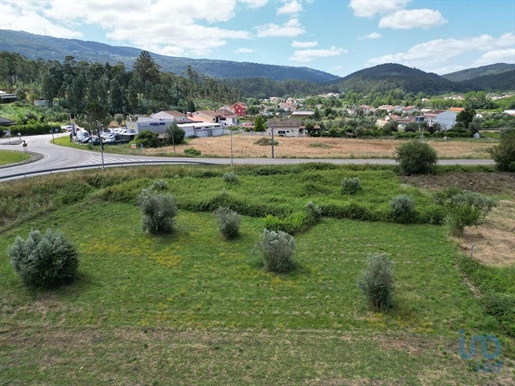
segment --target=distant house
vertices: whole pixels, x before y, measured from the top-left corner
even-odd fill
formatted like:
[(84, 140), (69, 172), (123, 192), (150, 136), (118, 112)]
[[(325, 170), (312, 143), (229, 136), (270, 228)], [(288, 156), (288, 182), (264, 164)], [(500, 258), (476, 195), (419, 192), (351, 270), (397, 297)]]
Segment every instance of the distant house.
[(233, 105), (234, 112), (236, 115), (241, 117), (246, 115), (247, 111), (247, 106), (243, 103), (240, 102)]
[(188, 113), (188, 118), (196, 122), (202, 122), (217, 123), (230, 126), (231, 125), (237, 124), (237, 120), (238, 116), (230, 111), (225, 109), (215, 111), (209, 110), (201, 110), (190, 113)]
[(461, 107), (452, 107), (448, 109), (448, 111), (455, 112), (455, 113), (459, 113), (465, 110), (465, 108)]
[(267, 134), (272, 136), (272, 131), (274, 136), (292, 137), (296, 137), (303, 136), (307, 134), (307, 130), (302, 127), (300, 120), (296, 119), (278, 120), (280, 119), (271, 119), (267, 121)]
[(407, 106), (401, 109), (404, 114), (410, 115), (414, 113), (414, 112), (418, 112), (421, 110), (415, 106)]
[(382, 105), (378, 107), (378, 109), (385, 110), (388, 112), (392, 112), (394, 111), (400, 113), (402, 112), (402, 108), (401, 106), (387, 105)]
[(433, 111), (424, 112), (423, 117), (423, 122), (427, 123), (428, 126), (432, 126), (436, 122), (441, 126), (441, 130), (444, 131), (451, 129), (454, 125), (456, 121), (457, 113), (453, 111), (445, 110), (431, 110)]
[(238, 115), (232, 111), (224, 108), (221, 108), (214, 111), (222, 116), (220, 118), (220, 123), (224, 123), (229, 126), (236, 125), (238, 124)]
[(152, 120), (153, 119), (168, 119), (175, 120), (177, 123), (188, 122), (188, 120), (187, 115), (175, 110), (169, 110), (167, 111), (161, 111), (157, 113), (151, 115)]
[(305, 111), (300, 110), (292, 112), (291, 116), (297, 118), (308, 118), (314, 116), (314, 111)]

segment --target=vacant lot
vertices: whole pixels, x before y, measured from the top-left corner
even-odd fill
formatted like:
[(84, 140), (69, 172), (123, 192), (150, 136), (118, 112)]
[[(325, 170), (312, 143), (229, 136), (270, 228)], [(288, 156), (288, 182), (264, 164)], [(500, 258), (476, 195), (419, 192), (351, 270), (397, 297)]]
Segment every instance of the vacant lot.
[[(370, 385), (510, 385), (515, 378), (513, 327), (505, 316), (488, 314), (485, 299), (490, 296), (511, 296), (515, 291), (515, 272), (512, 264), (481, 265), (460, 252), (455, 242), (447, 237), (443, 226), (426, 223), (443, 219), (431, 193), (452, 184), (480, 190), (474, 181), (491, 176), (492, 192), (510, 203), (514, 200), (512, 180), (500, 173), (444, 173), (440, 176), (400, 179), (390, 167), (309, 164), (289, 166), (198, 167), (188, 166), (126, 168), (55, 175), (0, 184), (0, 251), (5, 251), (19, 233), (24, 238), (31, 229), (61, 229), (78, 248), (80, 256), (79, 279), (71, 285), (47, 292), (24, 289), (4, 253), (0, 265), (0, 384), (141, 384)], [(267, 274), (258, 264), (254, 250), (268, 214), (284, 215), (302, 210), (308, 200), (322, 206), (327, 214), (321, 223), (296, 236), (298, 268), (288, 275)], [(180, 208), (174, 235), (154, 237), (142, 232), (140, 209), (134, 205), (137, 194), (158, 179), (164, 180)], [(370, 308), (355, 284), (371, 252), (386, 252), (393, 262), (396, 282), (395, 308), (381, 314)], [(478, 348), (473, 360), (460, 357), (459, 329), (467, 331), (467, 349), (473, 335), (494, 334), (502, 343), (502, 368), (496, 373), (477, 372), (477, 363), (486, 364)], [(223, 203), (244, 213), (240, 238), (226, 242), (218, 231), (212, 209)], [(388, 215), (390, 197), (406, 193), (415, 197), (418, 224), (395, 224)], [(360, 177), (364, 192), (354, 197), (341, 196), (340, 183), (344, 176)], [(239, 183), (229, 185), (221, 177), (231, 170), (239, 176)], [(367, 217), (376, 221), (358, 221), (344, 216)]]
[[(355, 139), (333, 138), (320, 138), (306, 137), (300, 138), (274, 137), (278, 144), (275, 148), (275, 157), (298, 158), (393, 158), (396, 147), (400, 146), (405, 140), (383, 139)], [(496, 144), (493, 142), (476, 142), (469, 140), (456, 140), (444, 141), (429, 141), (428, 143), (437, 150), (439, 158), (491, 158), (486, 150)], [(192, 147), (201, 151), (203, 156), (230, 157), (231, 153), (231, 137), (226, 135), (221, 137), (199, 138), (189, 140), (189, 144), (177, 146), (177, 153), (182, 153), (185, 148)], [(271, 157), (271, 146), (263, 146), (254, 143), (263, 136), (238, 134), (232, 137), (232, 147), (234, 157)], [(148, 153), (156, 152), (173, 151), (172, 147), (156, 149), (147, 149)]]

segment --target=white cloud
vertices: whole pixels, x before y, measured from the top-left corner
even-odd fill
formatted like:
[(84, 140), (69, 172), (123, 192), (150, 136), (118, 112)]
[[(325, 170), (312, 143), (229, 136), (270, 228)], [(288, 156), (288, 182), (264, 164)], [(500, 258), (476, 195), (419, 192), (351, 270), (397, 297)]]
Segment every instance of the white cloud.
[(300, 4), (297, 0), (293, 0), (293, 1), (287, 3), (283, 6), (278, 9), (277, 12), (278, 15), (285, 14), (297, 14), (303, 10), (302, 4)]
[(384, 28), (403, 29), (421, 28), (426, 29), (439, 25), (447, 23), (439, 11), (436, 11), (428, 9), (418, 9), (414, 10), (400, 10), (385, 16), (380, 19), (379, 26)]
[(304, 42), (298, 41), (293, 41), (291, 45), (292, 47), (299, 48), (307, 48), (314, 47), (318, 45), (318, 42), (316, 41), (308, 41)]
[(254, 53), (255, 51), (254, 49), (246, 48), (239, 48), (236, 52), (237, 54), (244, 53), (242, 54)]
[(355, 16), (362, 17), (371, 17), (377, 14), (384, 14), (392, 12), (404, 8), (410, 0), (351, 0), (348, 6), (350, 8), (353, 10)]
[(62, 38), (79, 38), (84, 37), (82, 33), (73, 28), (58, 25), (43, 17), (35, 11), (42, 9), (37, 4), (9, 1), (3, 1), (0, 5), (0, 13), (1, 17), (0, 28), (16, 30), (22, 30), (31, 33), (52, 36)]
[(378, 39), (382, 37), (382, 35), (380, 33), (374, 32), (367, 35), (363, 35), (365, 36), (360, 37), (360, 39)]
[(267, 4), (268, 0), (239, 0), (243, 3), (247, 4), (248, 7), (254, 9), (259, 8)]
[(371, 59), (367, 61), (367, 66), (372, 66), (385, 63), (400, 63), (412, 67), (430, 69), (435, 72), (441, 73), (439, 69), (455, 65), (452, 60), (462, 55), (477, 55), (477, 52), (484, 52), (482, 58), (483, 64), (488, 64), (495, 63), (499, 57), (506, 58), (515, 45), (515, 34), (511, 33), (507, 33), (495, 38), (490, 35), (483, 35), (461, 39), (437, 39), (413, 46), (406, 52), (387, 55)]
[[(247, 31), (226, 29), (209, 25), (218, 22), (225, 22), (235, 16), (237, 0), (227, 0), (216, 2), (216, 12), (214, 12), (212, 0), (173, 0), (134, 1), (130, 0), (76, 1), (49, 0), (44, 1), (30, 1), (2, 0), (0, 13), (3, 19), (7, 15), (26, 31), (42, 34), (45, 28), (47, 35), (70, 38), (83, 37), (78, 28), (87, 23), (105, 31), (107, 38), (113, 40), (165, 55), (207, 55), (215, 48), (226, 45), (229, 39), (248, 39), (251, 34)], [(251, 7), (256, 8), (265, 4), (267, 0), (239, 0)]]
[(507, 49), (490, 51), (484, 54), (479, 58), (474, 61), (474, 64), (479, 66), (484, 65), (501, 62), (506, 63), (515, 63), (515, 48), (509, 48)]
[(349, 51), (339, 48), (333, 46), (329, 49), (307, 50), (299, 50), (294, 52), (293, 56), (288, 59), (296, 62), (310, 62), (316, 59), (337, 56), (341, 55), (342, 53), (346, 53)]
[(281, 26), (273, 23), (268, 24), (256, 27), (255, 28), (257, 31), (257, 37), (292, 37), (297, 36), (304, 33), (305, 31), (297, 18), (293, 18)]

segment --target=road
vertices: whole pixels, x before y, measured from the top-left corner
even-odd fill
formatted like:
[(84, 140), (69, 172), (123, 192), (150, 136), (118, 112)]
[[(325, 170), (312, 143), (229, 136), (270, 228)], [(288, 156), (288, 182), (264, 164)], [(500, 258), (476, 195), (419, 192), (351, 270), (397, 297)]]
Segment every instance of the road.
[[(51, 143), (52, 134), (23, 137), (28, 146), (24, 149), (17, 139), (13, 138), (11, 140), (5, 139), (0, 140), (0, 150), (11, 150), (22, 151), (27, 150), (42, 155), (41, 159), (37, 161), (8, 167), (0, 168), (0, 180), (6, 180), (23, 177), (19, 174), (68, 168), (91, 166), (92, 167), (102, 167), (102, 161), (101, 152), (82, 150), (55, 145)], [(208, 164), (227, 165), (231, 164), (231, 158), (198, 158), (176, 157), (160, 157), (123, 155), (104, 153), (104, 162), (106, 166), (123, 163), (139, 163), (154, 162), (189, 164)], [(233, 164), (293, 164), (313, 162), (321, 162), (337, 164), (373, 164), (392, 165), (396, 163), (393, 159), (324, 159), (262, 158), (233, 158)], [(451, 160), (439, 160), (437, 164), (444, 165), (458, 164), (463, 165), (494, 165), (494, 160), (476, 159), (453, 159)], [(66, 136), (69, 134), (59, 134), (59, 136)]]

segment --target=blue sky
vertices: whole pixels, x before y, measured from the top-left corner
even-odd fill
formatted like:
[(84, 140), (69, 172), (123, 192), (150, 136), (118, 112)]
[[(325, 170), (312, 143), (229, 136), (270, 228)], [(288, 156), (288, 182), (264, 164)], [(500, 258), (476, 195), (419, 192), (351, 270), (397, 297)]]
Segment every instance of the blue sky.
[(494, 63), (515, 63), (515, 0), (487, 0), (480, 1), (458, 0), (422, 1), (414, 0), (213, 0), (102, 0), (54, 0), (48, 1), (0, 0), (0, 29), (21, 30), (41, 35), (97, 41), (113, 45), (131, 46), (166, 55), (196, 58), (218, 59), (292, 66), (305, 66), (343, 76), (362, 69), (384, 63), (399, 63), (426, 71), (441, 74)]

